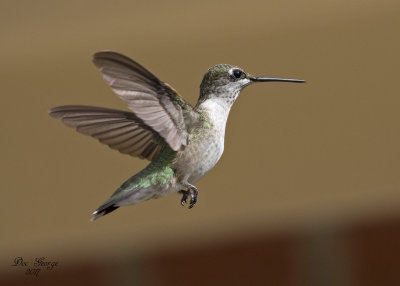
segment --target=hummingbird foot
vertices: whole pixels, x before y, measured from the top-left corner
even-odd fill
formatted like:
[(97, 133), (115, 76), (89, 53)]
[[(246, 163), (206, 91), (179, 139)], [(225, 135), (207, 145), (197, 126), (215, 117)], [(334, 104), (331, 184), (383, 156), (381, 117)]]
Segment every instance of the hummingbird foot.
[(190, 192), (188, 191), (182, 190), (178, 192), (182, 194), (183, 194), (182, 197), (181, 201), (181, 205), (184, 206), (186, 204), (188, 196), (190, 195)]
[(195, 186), (188, 183), (186, 184), (187, 190), (185, 191), (186, 190), (182, 190), (179, 192), (183, 194), (181, 201), (181, 205), (184, 206), (186, 203), (189, 196), (190, 194), (191, 200), (190, 198), (189, 209), (191, 209), (196, 204), (198, 195), (198, 190)]

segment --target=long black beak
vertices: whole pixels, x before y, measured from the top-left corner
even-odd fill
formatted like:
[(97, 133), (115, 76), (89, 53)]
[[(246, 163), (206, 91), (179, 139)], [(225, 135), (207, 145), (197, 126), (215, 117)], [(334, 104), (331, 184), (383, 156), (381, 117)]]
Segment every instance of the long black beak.
[(278, 78), (262, 77), (252, 77), (248, 78), (252, 81), (257, 82), (287, 82), (302, 83), (306, 82), (305, 80), (295, 79)]

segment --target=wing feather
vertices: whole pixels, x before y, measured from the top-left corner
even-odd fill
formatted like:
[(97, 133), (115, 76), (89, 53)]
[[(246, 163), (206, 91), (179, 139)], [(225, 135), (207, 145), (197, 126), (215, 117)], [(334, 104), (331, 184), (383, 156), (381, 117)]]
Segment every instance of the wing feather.
[(134, 113), (138, 117), (146, 124), (159, 134), (170, 146), (174, 151), (183, 150), (188, 143), (188, 127), (185, 122), (189, 122), (186, 117), (195, 117), (196, 115), (192, 107), (179, 96), (168, 84), (164, 83), (138, 63), (125, 56), (114, 52), (106, 51), (96, 53), (93, 58), (93, 62), (99, 69), (102, 74), (104, 79), (121, 99), (126, 102), (128, 106)]
[(94, 137), (111, 148), (117, 150), (122, 153), (152, 160), (160, 151), (164, 143), (160, 136), (152, 129), (133, 113), (117, 110), (105, 108), (86, 106), (61, 106), (53, 108), (49, 111), (50, 115), (56, 118), (60, 118), (67, 126), (75, 128), (79, 132)]
[(114, 52), (105, 51), (94, 54), (93, 62), (100, 71), (104, 79), (133, 112), (129, 112), (105, 108), (86, 106), (62, 106), (53, 108), (49, 112), (51, 116), (61, 119), (64, 124), (74, 128), (79, 132), (93, 137), (112, 148), (129, 155), (152, 160), (157, 156), (162, 148), (167, 144), (175, 151), (183, 150), (188, 143), (189, 132), (192, 127), (199, 122), (200, 118), (199, 114), (193, 110), (192, 106), (182, 99), (176, 91), (167, 84), (161, 81), (138, 63), (125, 56)]

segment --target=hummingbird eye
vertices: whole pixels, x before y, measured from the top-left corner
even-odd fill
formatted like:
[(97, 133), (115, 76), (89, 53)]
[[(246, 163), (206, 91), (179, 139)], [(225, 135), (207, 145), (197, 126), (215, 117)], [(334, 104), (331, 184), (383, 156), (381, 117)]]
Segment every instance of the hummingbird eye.
[(241, 78), (243, 73), (242, 71), (238, 69), (234, 69), (232, 72), (233, 76), (237, 79)]

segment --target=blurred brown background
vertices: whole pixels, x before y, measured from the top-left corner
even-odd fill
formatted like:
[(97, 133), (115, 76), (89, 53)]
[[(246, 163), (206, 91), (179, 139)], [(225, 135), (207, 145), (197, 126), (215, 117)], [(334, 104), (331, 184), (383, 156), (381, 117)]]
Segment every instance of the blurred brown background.
[[(399, 285), (400, 231), (400, 99), (399, 95), (400, 5), (397, 1), (350, 0), (322, 1), (141, 1), (4, 1), (0, 2), (1, 162), (1, 193), (0, 284), (71, 285), (250, 285)], [(164, 198), (121, 209), (93, 223), (89, 222), (90, 215), (122, 182), (145, 166), (147, 162), (120, 154), (48, 117), (47, 110), (55, 105), (82, 104), (127, 109), (103, 81), (91, 62), (92, 53), (105, 49), (121, 52), (136, 60), (174, 87), (192, 104), (196, 102), (202, 77), (208, 68), (218, 63), (236, 64), (253, 74), (307, 79), (306, 85), (277, 83), (259, 84), (246, 88), (232, 110), (227, 127), (225, 152), (219, 164), (197, 184), (200, 192), (198, 205), (192, 210), (180, 207), (180, 196), (172, 194)], [(60, 263), (51, 270), (41, 269), (37, 277), (26, 274), (37, 257)], [(28, 266), (12, 266), (16, 257), (22, 257)]]

